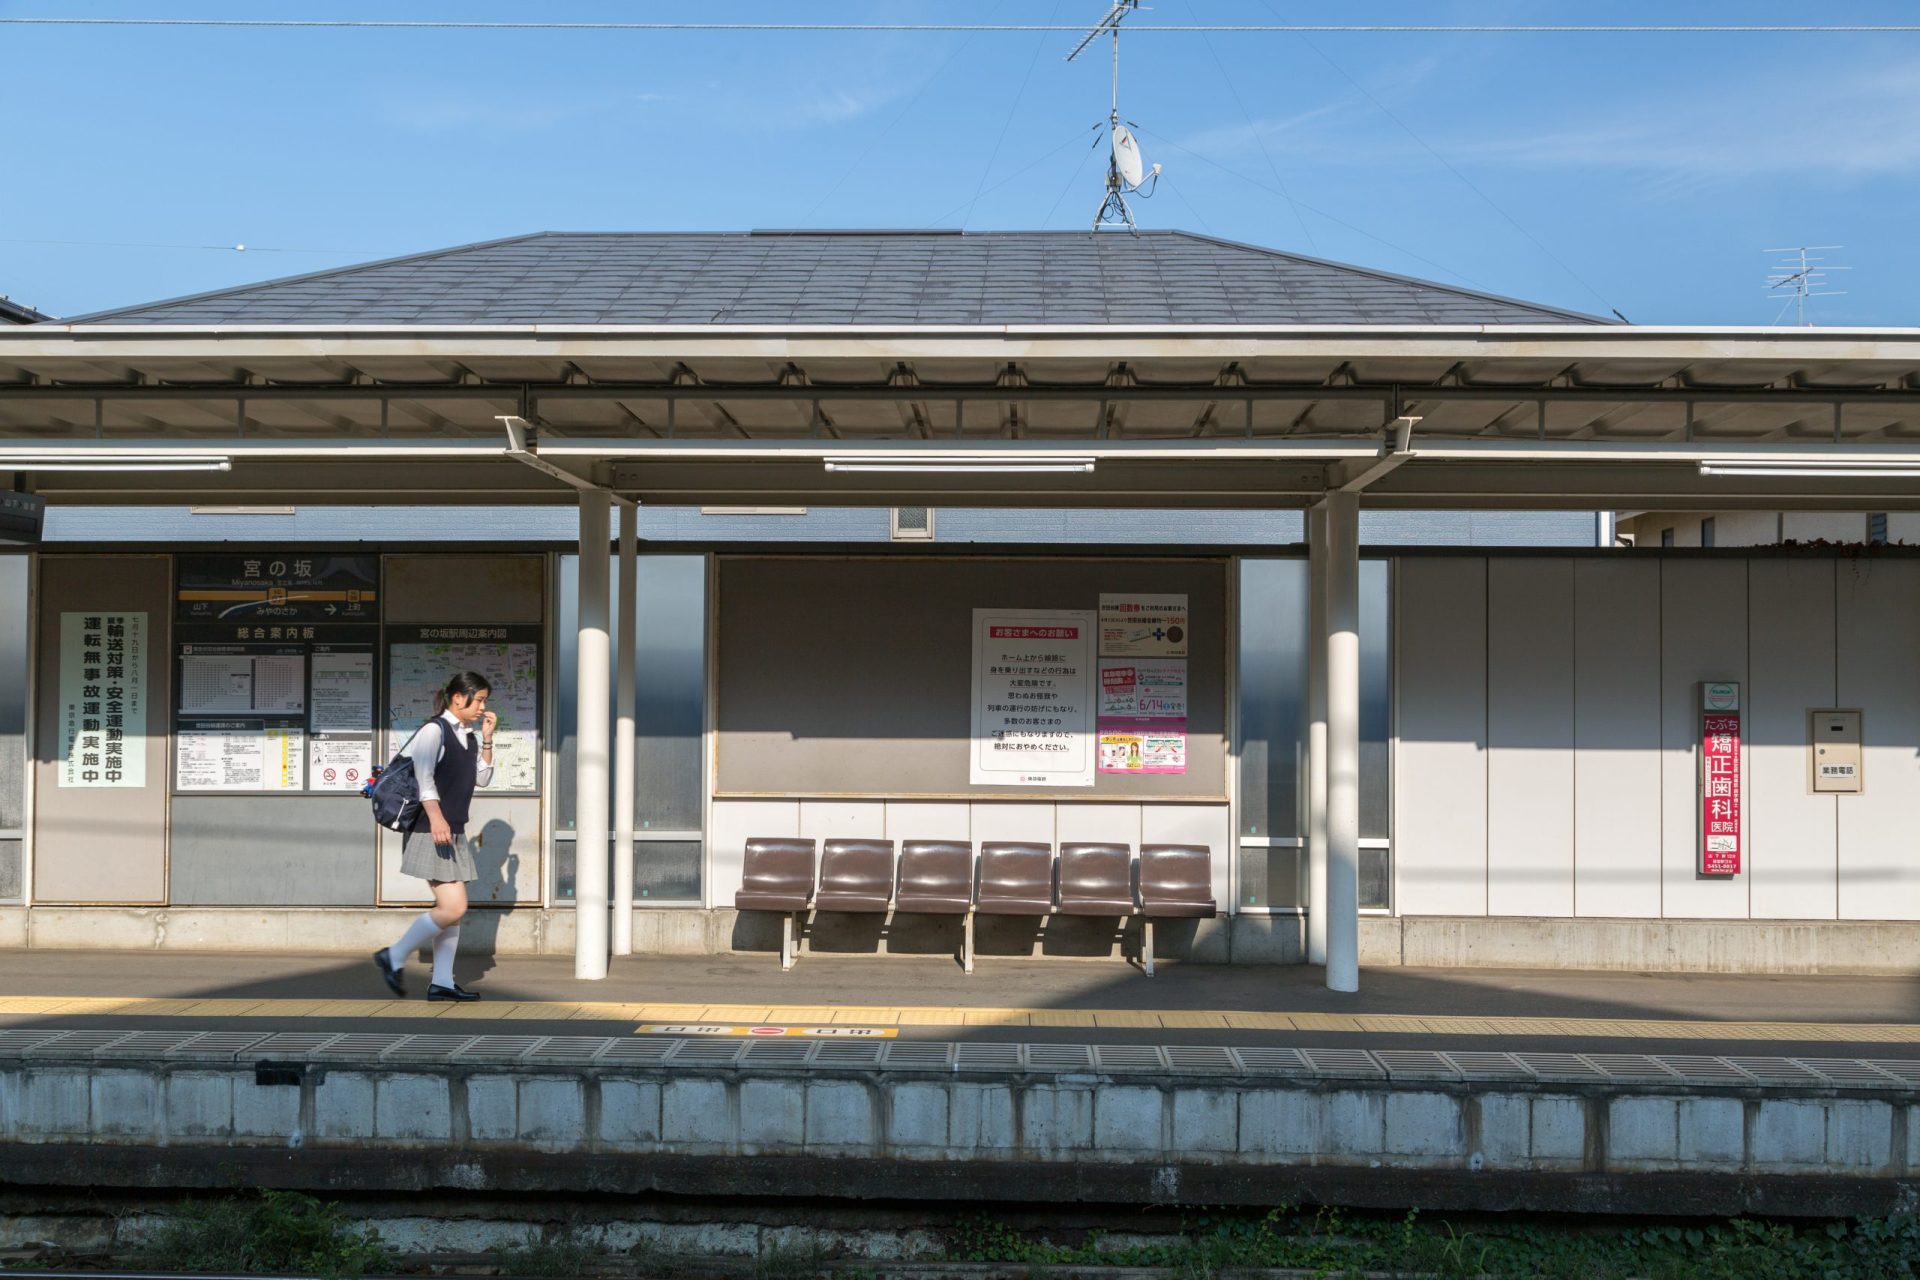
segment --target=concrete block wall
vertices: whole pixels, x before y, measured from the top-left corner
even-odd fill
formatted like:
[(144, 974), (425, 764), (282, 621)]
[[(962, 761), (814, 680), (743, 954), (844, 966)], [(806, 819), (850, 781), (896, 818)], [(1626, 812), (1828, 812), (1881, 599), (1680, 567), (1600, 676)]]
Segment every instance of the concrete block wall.
[(1104, 1074), (965, 1075), (897, 1070), (477, 1066), (345, 1062), (306, 1065), (275, 1078), (251, 1063), (160, 1063), (0, 1060), (0, 1184), (137, 1186), (175, 1177), (185, 1186), (255, 1169), (272, 1185), (367, 1189), (718, 1190), (749, 1177), (758, 1195), (815, 1195), (824, 1176), (850, 1195), (1009, 1198), (1258, 1203), (1300, 1186), (1392, 1201), (1412, 1185), (1431, 1186), (1434, 1205), (1568, 1207), (1660, 1212), (1767, 1207), (1776, 1212), (1874, 1212), (1906, 1195), (1920, 1169), (1916, 1098), (1900, 1088), (1848, 1090), (1490, 1081), (1480, 1083)]

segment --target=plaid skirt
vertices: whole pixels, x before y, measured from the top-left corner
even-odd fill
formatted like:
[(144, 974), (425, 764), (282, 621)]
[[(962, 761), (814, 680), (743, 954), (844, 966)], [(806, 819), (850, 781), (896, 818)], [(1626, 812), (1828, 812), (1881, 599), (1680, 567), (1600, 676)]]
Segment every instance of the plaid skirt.
[(404, 874), (431, 881), (450, 882), (471, 882), (477, 878), (471, 843), (465, 834), (455, 835), (452, 845), (436, 845), (428, 831), (413, 831), (404, 837), (400, 870)]

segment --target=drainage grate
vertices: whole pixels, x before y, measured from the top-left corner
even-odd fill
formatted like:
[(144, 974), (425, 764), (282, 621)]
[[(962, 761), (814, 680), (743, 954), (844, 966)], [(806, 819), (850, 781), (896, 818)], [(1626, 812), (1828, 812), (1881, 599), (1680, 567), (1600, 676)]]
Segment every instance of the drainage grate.
[(268, 1037), (259, 1032), (206, 1032), (164, 1054), (169, 1060), (231, 1061), (244, 1053), (249, 1053)]
[(1829, 1083), (1844, 1087), (1886, 1088), (1899, 1082), (1896, 1078), (1865, 1061), (1846, 1059), (1807, 1058), (1796, 1060), (1803, 1066), (1816, 1072)]
[(65, 1033), (49, 1029), (8, 1029), (0, 1031), (0, 1055), (12, 1055)]
[(951, 1063), (954, 1046), (946, 1042), (930, 1041), (893, 1041), (885, 1046), (883, 1066), (894, 1069), (945, 1069)]
[(347, 1033), (310, 1052), (309, 1056), (329, 1060), (371, 1061), (377, 1059), (403, 1037), (397, 1035), (374, 1033)]
[(1315, 1074), (1349, 1078), (1384, 1078), (1387, 1073), (1373, 1055), (1365, 1051), (1321, 1049), (1316, 1048), (1300, 1051)]
[(1248, 1073), (1268, 1073), (1307, 1074), (1314, 1070), (1299, 1050), (1283, 1048), (1240, 1048), (1227, 1051), (1237, 1060), (1241, 1071)]
[(733, 1065), (743, 1046), (738, 1040), (726, 1037), (702, 1038), (682, 1040), (665, 1060), (675, 1065)]
[(1673, 1080), (1677, 1074), (1650, 1055), (1625, 1054), (1586, 1054), (1586, 1059), (1608, 1079)]
[(541, 1037), (529, 1035), (481, 1035), (473, 1039), (455, 1055), (459, 1061), (517, 1062), (530, 1050), (540, 1043)]
[(280, 1059), (305, 1056), (336, 1038), (339, 1032), (280, 1032), (272, 1035), (252, 1046), (250, 1056), (266, 1057)]
[(169, 1050), (185, 1044), (206, 1033), (195, 1030), (176, 1031), (144, 1031), (133, 1033), (118, 1041), (110, 1047), (97, 1050), (95, 1056), (117, 1058), (161, 1057)]
[(1723, 1060), (1764, 1084), (1817, 1085), (1827, 1083), (1822, 1075), (1790, 1059), (1778, 1057), (1730, 1056)]
[(739, 1060), (743, 1065), (766, 1066), (804, 1066), (816, 1044), (803, 1040), (761, 1039), (747, 1041)]
[(1891, 1060), (1875, 1059), (1867, 1060), (1869, 1064), (1913, 1086), (1920, 1086), (1920, 1061), (1906, 1060)]
[(607, 1038), (582, 1036), (554, 1036), (545, 1039), (525, 1054), (521, 1060), (530, 1063), (577, 1063), (592, 1060), (611, 1043)]
[(470, 1036), (416, 1034), (407, 1037), (383, 1055), (384, 1061), (449, 1061), (474, 1038)]
[(886, 1044), (882, 1041), (844, 1040), (830, 1039), (821, 1042), (813, 1061), (814, 1066), (860, 1067), (876, 1067), (880, 1065)]
[(1533, 1074), (1510, 1053), (1486, 1051), (1449, 1051), (1441, 1055), (1451, 1062), (1460, 1075), (1469, 1079), (1528, 1079)]
[(1657, 1061), (1692, 1084), (1735, 1085), (1752, 1083), (1752, 1077), (1724, 1058), (1694, 1055), (1660, 1055)]
[(1164, 1071), (1167, 1066), (1158, 1047), (1141, 1045), (1102, 1045), (1094, 1047), (1095, 1060), (1100, 1069), (1110, 1071)]
[(59, 1034), (50, 1039), (26, 1048), (22, 1055), (28, 1057), (52, 1057), (73, 1054), (91, 1055), (133, 1034), (125, 1031), (82, 1031), (76, 1030)]
[(1520, 1052), (1512, 1055), (1521, 1065), (1543, 1080), (1599, 1082), (1611, 1077), (1579, 1054), (1556, 1052)]
[(628, 1065), (650, 1065), (662, 1061), (679, 1041), (671, 1038), (657, 1037), (640, 1037), (635, 1039), (613, 1041), (596, 1062), (600, 1064), (616, 1063)]
[(1213, 1072), (1231, 1072), (1239, 1069), (1230, 1050), (1222, 1047), (1208, 1046), (1170, 1046), (1162, 1050), (1169, 1066), (1176, 1071)]
[(1444, 1055), (1437, 1052), (1420, 1050), (1377, 1050), (1372, 1054), (1393, 1078), (1457, 1079), (1457, 1071)]
[(1049, 1044), (1029, 1044), (1026, 1048), (1028, 1066), (1031, 1070), (1053, 1072), (1084, 1072), (1092, 1067), (1091, 1045)]
[(955, 1071), (979, 1071), (1016, 1072), (1022, 1069), (1021, 1046), (1015, 1043), (981, 1042), (963, 1042), (956, 1045), (953, 1063)]

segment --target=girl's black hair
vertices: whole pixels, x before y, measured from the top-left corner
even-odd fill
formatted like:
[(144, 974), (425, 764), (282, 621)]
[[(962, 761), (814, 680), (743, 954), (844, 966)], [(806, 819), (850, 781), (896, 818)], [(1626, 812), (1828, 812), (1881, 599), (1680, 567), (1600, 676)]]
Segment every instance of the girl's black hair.
[(435, 692), (433, 704), (433, 714), (437, 717), (449, 708), (455, 694), (463, 695), (470, 700), (479, 693), (491, 691), (491, 685), (487, 678), (478, 672), (466, 671), (454, 676), (444, 688)]

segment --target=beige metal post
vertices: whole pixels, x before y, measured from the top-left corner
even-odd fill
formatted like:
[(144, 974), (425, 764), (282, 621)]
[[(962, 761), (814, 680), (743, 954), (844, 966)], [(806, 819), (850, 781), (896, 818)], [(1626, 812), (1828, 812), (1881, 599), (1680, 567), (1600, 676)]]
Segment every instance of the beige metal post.
[(615, 956), (632, 955), (634, 864), (635, 765), (636, 667), (638, 618), (637, 583), (637, 503), (622, 503), (618, 550), (617, 591), (619, 614), (613, 759), (613, 908), (610, 951)]
[(1327, 803), (1326, 984), (1331, 991), (1358, 991), (1359, 694), (1358, 573), (1358, 495), (1336, 490), (1326, 496), (1327, 547)]
[(1307, 746), (1308, 750), (1306, 812), (1308, 873), (1306, 942), (1308, 963), (1325, 966), (1327, 955), (1327, 707), (1327, 587), (1328, 525), (1325, 505), (1316, 505), (1308, 511), (1309, 571), (1308, 615), (1309, 661)]
[(579, 495), (578, 615), (576, 713), (575, 826), (576, 978), (602, 980), (608, 973), (608, 864), (610, 649), (609, 632), (609, 547), (610, 499), (607, 491), (582, 489)]

